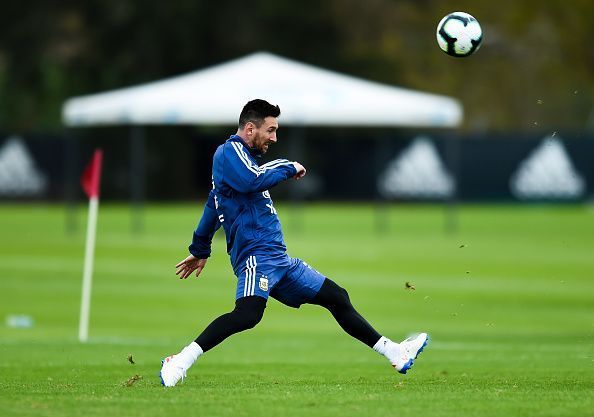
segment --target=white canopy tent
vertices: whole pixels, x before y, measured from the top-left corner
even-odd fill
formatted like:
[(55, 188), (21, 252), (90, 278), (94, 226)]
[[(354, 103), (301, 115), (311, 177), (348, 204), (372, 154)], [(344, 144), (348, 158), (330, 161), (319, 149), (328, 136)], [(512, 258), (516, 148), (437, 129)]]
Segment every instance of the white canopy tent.
[(180, 76), (133, 87), (68, 99), (63, 106), (63, 122), (70, 127), (82, 127), (116, 125), (194, 124), (207, 125), (233, 125), (237, 123), (239, 113), (244, 104), (251, 99), (262, 98), (281, 107), (282, 112), (280, 121), (284, 125), (319, 126), (347, 126), (452, 127), (459, 125), (462, 119), (462, 108), (458, 101), (452, 98), (377, 83), (322, 69), (264, 52), (259, 52), (232, 61)]

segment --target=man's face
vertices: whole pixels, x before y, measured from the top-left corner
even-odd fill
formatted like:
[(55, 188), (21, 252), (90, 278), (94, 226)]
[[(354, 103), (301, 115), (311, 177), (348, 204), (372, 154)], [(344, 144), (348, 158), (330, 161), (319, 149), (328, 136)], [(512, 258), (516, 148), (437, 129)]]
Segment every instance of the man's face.
[(259, 128), (254, 125), (253, 130), (253, 147), (257, 149), (260, 153), (265, 154), (267, 151), (270, 144), (278, 142), (277, 141), (276, 133), (278, 128), (278, 123), (276, 118), (270, 116), (265, 118), (262, 124)]

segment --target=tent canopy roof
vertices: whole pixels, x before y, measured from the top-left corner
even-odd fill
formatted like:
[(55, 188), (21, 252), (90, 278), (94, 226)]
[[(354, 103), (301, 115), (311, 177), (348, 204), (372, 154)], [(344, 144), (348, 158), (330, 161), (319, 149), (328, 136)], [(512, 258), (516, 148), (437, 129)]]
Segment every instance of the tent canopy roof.
[(232, 61), (176, 77), (137, 86), (68, 99), (63, 106), (63, 121), (67, 126), (78, 127), (130, 124), (172, 124), (235, 125), (244, 104), (251, 99), (262, 98), (281, 107), (280, 123), (285, 125), (352, 126), (454, 127), (460, 123), (462, 118), (462, 108), (458, 101), (452, 98), (377, 83), (322, 69), (264, 52), (258, 52)]

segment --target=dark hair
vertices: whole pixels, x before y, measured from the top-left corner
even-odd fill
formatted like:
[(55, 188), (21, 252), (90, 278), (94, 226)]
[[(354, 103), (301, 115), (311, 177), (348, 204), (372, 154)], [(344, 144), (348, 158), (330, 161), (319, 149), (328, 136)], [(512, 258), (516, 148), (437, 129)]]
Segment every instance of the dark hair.
[(259, 128), (266, 117), (278, 117), (280, 114), (280, 109), (278, 105), (273, 105), (262, 99), (256, 99), (248, 102), (243, 108), (240, 114), (239, 121), (239, 128), (243, 129), (247, 122), (252, 122)]

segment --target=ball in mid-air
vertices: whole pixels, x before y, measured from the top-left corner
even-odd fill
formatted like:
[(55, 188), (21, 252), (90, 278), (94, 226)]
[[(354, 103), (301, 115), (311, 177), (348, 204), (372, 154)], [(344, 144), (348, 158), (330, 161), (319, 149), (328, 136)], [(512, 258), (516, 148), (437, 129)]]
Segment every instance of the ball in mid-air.
[(482, 30), (477, 20), (469, 14), (464, 12), (454, 12), (445, 16), (439, 23), (436, 31), (437, 41), (441, 49), (446, 53), (455, 57), (465, 57), (471, 55), (480, 47), (482, 40)]

